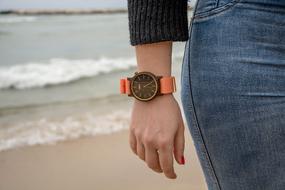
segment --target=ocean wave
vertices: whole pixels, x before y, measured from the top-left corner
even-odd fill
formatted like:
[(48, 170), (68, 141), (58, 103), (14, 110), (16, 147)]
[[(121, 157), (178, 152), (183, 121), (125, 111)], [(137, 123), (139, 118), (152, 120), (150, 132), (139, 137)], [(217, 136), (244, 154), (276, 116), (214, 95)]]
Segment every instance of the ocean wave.
[(35, 121), (31, 121), (17, 124), (13, 126), (6, 127), (0, 131), (0, 151), (2, 151), (19, 147), (28, 146), (48, 144), (55, 144), (58, 142), (77, 139), (81, 137), (88, 136), (93, 136), (114, 133), (123, 130), (128, 129), (129, 124), (129, 120), (130, 110), (117, 110), (107, 115), (97, 116), (89, 112), (78, 116), (70, 116), (60, 121), (55, 121), (44, 118)]
[(112, 59), (103, 57), (97, 60), (90, 59), (80, 60), (56, 59), (52, 59), (45, 63), (30, 63), (18, 65), (7, 67), (0, 67), (0, 89), (10, 88), (23, 89), (28, 88), (43, 87), (49, 85), (55, 85), (63, 83), (67, 83), (73, 81), (86, 77), (92, 77), (102, 73), (109, 73), (113, 71), (120, 70), (125, 70), (135, 66), (136, 64), (135, 58), (118, 58)]
[(29, 22), (33, 22), (37, 20), (37, 17), (31, 16), (16, 16), (10, 17), (11, 16), (7, 17), (0, 17), (0, 24), (3, 23), (5, 24), (10, 23), (16, 23)]

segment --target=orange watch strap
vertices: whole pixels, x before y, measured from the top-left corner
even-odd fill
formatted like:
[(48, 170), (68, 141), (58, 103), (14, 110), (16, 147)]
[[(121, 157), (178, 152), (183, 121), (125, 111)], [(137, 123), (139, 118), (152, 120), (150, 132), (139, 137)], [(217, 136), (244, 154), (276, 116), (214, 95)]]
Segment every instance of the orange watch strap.
[(165, 76), (161, 78), (160, 79), (160, 93), (163, 94), (167, 94), (172, 93), (176, 91), (176, 86), (175, 77), (169, 76)]
[(123, 94), (129, 94), (127, 95), (131, 94), (130, 87), (130, 81), (126, 78), (122, 79), (120, 79), (120, 93)]
[[(175, 77), (169, 76), (165, 76), (161, 78), (160, 79), (160, 93), (163, 94), (167, 94), (172, 93), (176, 91), (176, 86)], [(130, 81), (126, 78), (122, 78), (124, 79), (120, 79), (120, 93), (122, 94), (126, 94), (130, 95), (131, 93), (130, 85)]]

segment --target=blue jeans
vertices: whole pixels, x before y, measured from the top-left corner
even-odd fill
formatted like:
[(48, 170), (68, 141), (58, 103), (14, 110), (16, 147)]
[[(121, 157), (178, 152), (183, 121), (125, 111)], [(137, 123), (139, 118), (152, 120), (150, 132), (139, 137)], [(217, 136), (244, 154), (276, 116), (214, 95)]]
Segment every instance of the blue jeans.
[(285, 190), (285, 0), (198, 0), (194, 10), (194, 15), (189, 26), (189, 39), (186, 44), (181, 75), (181, 99), (189, 130), (192, 137), (209, 190)]

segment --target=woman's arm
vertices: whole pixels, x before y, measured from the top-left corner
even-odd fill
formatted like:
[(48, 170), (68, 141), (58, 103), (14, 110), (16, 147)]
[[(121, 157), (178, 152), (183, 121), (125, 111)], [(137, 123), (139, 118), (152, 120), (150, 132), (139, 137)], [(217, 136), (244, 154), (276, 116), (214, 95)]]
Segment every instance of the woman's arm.
[[(173, 153), (178, 164), (184, 164), (184, 158), (183, 154), (184, 150), (184, 126), (179, 105), (172, 94), (168, 94), (166, 95), (159, 96), (148, 102), (144, 102), (134, 99), (130, 129), (130, 145), (133, 152), (139, 156), (152, 169), (157, 172), (163, 172), (169, 178), (177, 178), (173, 167)], [(167, 76), (171, 76), (171, 65), (172, 43), (171, 41), (139, 45), (135, 46), (138, 67), (138, 71), (148, 71), (158, 75)]]
[(168, 76), (172, 75), (171, 74), (171, 65), (172, 45), (172, 41), (167, 41), (163, 42), (155, 43), (139, 45), (135, 46), (137, 61), (138, 71), (148, 71), (153, 73), (157, 75)]
[[(148, 71), (158, 75), (168, 76), (171, 75), (171, 65), (172, 41), (184, 41), (188, 40), (187, 0), (128, 0), (128, 15), (130, 39), (130, 44), (135, 46), (138, 67), (138, 71)], [(146, 162), (149, 167), (158, 172), (163, 172), (169, 178), (177, 178), (173, 168), (173, 151), (176, 161), (184, 165), (184, 127), (180, 109), (177, 102), (172, 94), (167, 95), (159, 96), (148, 102), (144, 102), (134, 99), (130, 129), (130, 144), (133, 152)]]

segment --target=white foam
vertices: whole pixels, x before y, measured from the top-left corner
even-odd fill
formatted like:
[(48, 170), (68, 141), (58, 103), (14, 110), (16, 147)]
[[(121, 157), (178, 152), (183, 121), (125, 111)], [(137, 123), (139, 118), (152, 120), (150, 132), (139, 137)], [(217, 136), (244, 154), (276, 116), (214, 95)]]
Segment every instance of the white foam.
[(117, 70), (125, 70), (135, 66), (136, 64), (135, 58), (120, 58), (112, 59), (103, 57), (97, 60), (92, 59), (76, 60), (61, 59), (59, 58), (52, 59), (47, 62), (39, 63), (30, 63), (18, 65), (7, 67), (0, 67), (0, 89), (9, 88), (13, 88), (20, 89), (38, 87), (43, 87), (47, 85), (53, 85), (70, 82), (71, 81), (77, 80), (83, 77), (90, 77), (95, 76), (101, 73), (108, 73)]
[(27, 16), (17, 16), (9, 17), (11, 16), (7, 17), (6, 16), (4, 17), (0, 17), (0, 24), (2, 23), (6, 24), (7, 23), (16, 23), (29, 22), (33, 22), (37, 20), (37, 17)]
[(75, 139), (85, 136), (94, 136), (102, 134), (108, 134), (116, 132), (123, 130), (128, 129), (129, 123), (130, 114), (130, 110), (119, 110), (104, 116), (96, 116), (91, 113), (86, 113), (79, 116), (67, 117), (60, 121), (53, 121), (43, 118), (39, 120), (16, 124), (16, 125), (5, 128), (0, 131), (0, 151), (6, 150), (18, 147), (29, 146), (41, 144), (55, 144), (56, 142), (68, 140)]

